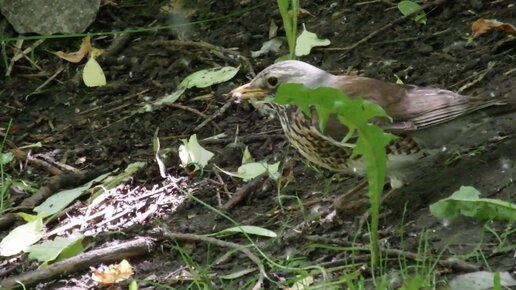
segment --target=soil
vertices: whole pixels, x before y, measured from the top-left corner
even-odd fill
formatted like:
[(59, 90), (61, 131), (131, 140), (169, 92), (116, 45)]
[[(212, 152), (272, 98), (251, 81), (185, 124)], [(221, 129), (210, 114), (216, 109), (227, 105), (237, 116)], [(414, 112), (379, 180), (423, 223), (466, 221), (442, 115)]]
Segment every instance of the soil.
[[(84, 242), (93, 250), (144, 236), (154, 237), (157, 244), (151, 251), (128, 259), (134, 268), (136, 278), (150, 280), (179, 289), (251, 289), (258, 277), (257, 270), (235, 279), (222, 279), (226, 275), (257, 266), (243, 254), (226, 255), (231, 249), (200, 241), (171, 240), (163, 236), (163, 227), (170, 232), (209, 234), (240, 224), (263, 227), (278, 233), (277, 239), (251, 237), (265, 254), (289, 267), (320, 265), (328, 268), (330, 280), (344, 274), (343, 269), (331, 271), (331, 267), (346, 265), (352, 255), (357, 266), (366, 265), (359, 274), (369, 280), (372, 270), (368, 266), (369, 252), (355, 253), (317, 245), (347, 246), (368, 244), (368, 231), (358, 231), (357, 222), (365, 208), (342, 213), (330, 222), (321, 220), (318, 215), (331, 209), (334, 198), (356, 186), (363, 179), (353, 176), (340, 176), (310, 165), (291, 147), (283, 136), (278, 120), (245, 104), (236, 104), (224, 94), (244, 83), (287, 51), (285, 43), (280, 52), (251, 59), (250, 52), (258, 50), (268, 38), (271, 21), (281, 27), (281, 18), (273, 1), (261, 1), (257, 8), (243, 1), (200, 1), (189, 10), (167, 14), (159, 9), (168, 1), (145, 1), (133, 4), (102, 6), (89, 31), (119, 31), (134, 27), (153, 27), (189, 20), (193, 23), (176, 30), (161, 30), (128, 34), (122, 45), (99, 59), (108, 79), (108, 86), (88, 89), (79, 78), (82, 65), (72, 64), (59, 59), (47, 51), (76, 50), (79, 39), (46, 40), (43, 46), (34, 51), (37, 67), (22, 59), (15, 64), (9, 77), (1, 80), (0, 133), (4, 136), (9, 119), (13, 122), (4, 151), (40, 142), (43, 146), (24, 150), (32, 160), (19, 159), (4, 169), (15, 179), (31, 181), (36, 187), (47, 185), (51, 176), (82, 170), (123, 170), (135, 161), (147, 163), (136, 174), (110, 192), (110, 196), (88, 214), (89, 195), (82, 198), (45, 227), (51, 231), (86, 215), (112, 208), (115, 215), (88, 220), (81, 230), (93, 238)], [(512, 97), (516, 94), (515, 41), (502, 31), (492, 31), (468, 43), (467, 38), (472, 23), (481, 17), (516, 24), (516, 6), (510, 1), (449, 1), (427, 10), (428, 23), (423, 25), (409, 19), (398, 22), (351, 50), (343, 49), (402, 17), (396, 7), (384, 1), (302, 1), (301, 7), (309, 11), (299, 19), (307, 29), (332, 42), (328, 48), (316, 48), (303, 60), (335, 74), (350, 73), (396, 82), (396, 75), (406, 83), (458, 90), (465, 86), (462, 94)], [(514, 249), (503, 247), (516, 244), (516, 236), (510, 225), (500, 222), (478, 223), (464, 217), (446, 224), (429, 214), (429, 205), (451, 194), (464, 185), (475, 186), (485, 197), (515, 201), (516, 113), (472, 115), (464, 122), (480, 122), (479, 126), (456, 138), (462, 141), (460, 148), (442, 153), (437, 159), (415, 165), (407, 184), (383, 203), (380, 230), (383, 247), (417, 253), (425, 239), (428, 243), (424, 250), (435, 259), (455, 255), (488, 270), (516, 271)], [(227, 211), (216, 211), (247, 183), (224, 174), (212, 164), (229, 171), (237, 171), (246, 146), (255, 160), (281, 161), (284, 176), (291, 176), (290, 182), (278, 191), (275, 183), (261, 178), (249, 197)], [(138, 112), (153, 100), (172, 92), (183, 78), (197, 70), (226, 65), (238, 66), (243, 58), (208, 45), (230, 49), (248, 59), (253, 68), (243, 65), (237, 76), (230, 81), (203, 89), (188, 89), (176, 105)], [(205, 148), (216, 155), (204, 172), (191, 173), (181, 167), (177, 153), (181, 140), (196, 133)], [(95, 287), (87, 268), (37, 284), (36, 289), (79, 289)], [(267, 264), (264, 289), (284, 289), (300, 273)], [(37, 263), (13, 259), (2, 263), (2, 279), (36, 269)], [(168, 152), (165, 159), (167, 179), (160, 176), (153, 148), (153, 137), (158, 129), (161, 149)], [(107, 48), (114, 42), (113, 36), (94, 37), (94, 47)], [(250, 242), (239, 234), (218, 238), (246, 246)], [(28, 195), (27, 191), (11, 189), (12, 206)], [(438, 266), (436, 273), (456, 273), (465, 269)], [(399, 268), (398, 258), (387, 259), (387, 269)], [(200, 128), (196, 128), (224, 106), (228, 108)], [(224, 133), (220, 140), (203, 139)], [(43, 85), (54, 73), (63, 70), (47, 84)], [(338, 284), (331, 289), (343, 289), (347, 284)], [(58, 232), (63, 236), (73, 229)], [(12, 228), (4, 228), (4, 236)], [(323, 279), (314, 273), (316, 281)], [(61, 169), (50, 172), (49, 167)]]

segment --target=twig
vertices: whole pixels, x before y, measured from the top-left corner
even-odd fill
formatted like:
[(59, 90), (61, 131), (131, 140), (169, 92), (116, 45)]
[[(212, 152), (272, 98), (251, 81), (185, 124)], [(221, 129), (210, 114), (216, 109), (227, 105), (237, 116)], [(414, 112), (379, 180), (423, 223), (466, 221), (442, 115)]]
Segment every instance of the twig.
[(396, 24), (414, 16), (418, 14), (422, 11), (428, 8), (435, 6), (439, 6), (443, 4), (446, 0), (436, 0), (436, 1), (429, 3), (423, 5), (418, 9), (409, 14), (403, 16), (393, 21), (374, 31), (365, 37), (351, 45), (343, 48), (333, 48), (328, 50), (337, 51), (350, 51), (362, 44), (368, 41), (381, 32), (391, 27)]
[[(36, 67), (41, 70), (30, 58), (27, 58), (27, 54), (28, 54), (45, 41), (45, 39), (40, 39), (35, 42), (29, 47), (22, 51), (17, 52), (12, 58), (8, 67), (6, 71), (5, 76), (10, 76), (13, 67), (15, 62), (19, 60), (23, 57), (29, 60), (29, 62)], [(21, 50), (21, 45), (23, 44), (23, 40), (22, 40), (17, 43), (20, 47), (15, 47)]]
[[(221, 115), (231, 106), (233, 102), (232, 101), (228, 101), (220, 108), (214, 113), (210, 116), (206, 118), (203, 122), (194, 128), (194, 131), (197, 132), (207, 124), (217, 117)], [(216, 126), (216, 124), (213, 125)]]
[(184, 240), (204, 242), (213, 244), (222, 247), (232, 248), (241, 252), (249, 258), (253, 262), (256, 264), (260, 272), (258, 280), (254, 287), (251, 289), (259, 289), (263, 286), (263, 281), (266, 276), (265, 270), (263, 264), (256, 255), (255, 255), (245, 246), (230, 242), (224, 241), (210, 237), (202, 235), (182, 233), (172, 232), (169, 231), (165, 224), (161, 223), (163, 229), (163, 233), (166, 237), (177, 240)]
[(38, 159), (33, 157), (22, 150), (16, 147), (12, 142), (8, 142), (13, 149), (10, 150), (14, 155), (17, 159), (25, 161), (34, 166), (43, 168), (44, 169), (53, 175), (60, 175), (63, 173), (59, 168), (55, 167), (51, 164), (44, 160)]
[(25, 100), (26, 99), (31, 96), (31, 95), (36, 94), (43, 88), (60, 74), (64, 69), (64, 67), (62, 66), (60, 67), (59, 67), (55, 73), (42, 84), (39, 86), (32, 92), (25, 96)]
[(196, 109), (186, 106), (175, 103), (171, 104), (167, 104), (167, 106), (168, 106), (179, 109), (191, 112), (198, 115), (199, 116), (205, 119), (209, 118), (208, 117), (207, 115), (201, 112)]
[(265, 133), (261, 133), (252, 135), (240, 136), (235, 140), (235, 137), (215, 139), (216, 138), (206, 139), (205, 139), (198, 141), (202, 144), (224, 144), (231, 143), (236, 141), (241, 142), (246, 144), (260, 142), (270, 139), (284, 139), (286, 138), (284, 134), (271, 134), (271, 132), (267, 132)]
[(242, 187), (234, 194), (232, 198), (225, 203), (221, 208), (222, 210), (229, 211), (242, 201), (253, 192), (258, 191), (259, 187), (263, 185), (263, 187), (268, 187), (271, 185), (267, 185), (267, 181), (269, 178), (269, 173), (265, 172), (258, 176)]
[(234, 56), (241, 61), (244, 65), (245, 69), (247, 69), (252, 77), (256, 75), (253, 69), (251, 62), (245, 57), (239, 53), (235, 51), (219, 46), (214, 45), (206, 42), (200, 41), (200, 42), (181, 40), (159, 40), (152, 43), (151, 42), (151, 46), (164, 46), (170, 48), (181, 46), (189, 46), (194, 47), (211, 50), (216, 50), (226, 54)]
[(450, 30), (448, 27), (447, 29), (440, 31), (438, 31), (429, 35), (423, 35), (419, 36), (396, 39), (372, 43), (371, 45), (380, 45), (397, 43), (402, 42), (408, 42), (417, 40), (422, 39), (426, 39), (443, 34), (444, 34), (450, 31)]

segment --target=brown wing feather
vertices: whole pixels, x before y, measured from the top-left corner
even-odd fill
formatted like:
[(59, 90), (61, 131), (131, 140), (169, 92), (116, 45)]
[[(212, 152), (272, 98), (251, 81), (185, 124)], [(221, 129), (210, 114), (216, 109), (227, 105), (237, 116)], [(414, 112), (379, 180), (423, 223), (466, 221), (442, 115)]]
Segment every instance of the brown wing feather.
[[(335, 86), (339, 88), (351, 98), (362, 98), (371, 101), (380, 105), (393, 120), (392, 123), (385, 120), (377, 120), (377, 123), (387, 130), (399, 133), (410, 131), (427, 127), (442, 123), (473, 111), (500, 103), (498, 100), (488, 101), (478, 98), (458, 94), (451, 91), (440, 89), (396, 84), (374, 79), (362, 77), (343, 76), (339, 78)], [(338, 125), (336, 120), (329, 123), (327, 131), (331, 136), (333, 130), (342, 130), (342, 126)]]

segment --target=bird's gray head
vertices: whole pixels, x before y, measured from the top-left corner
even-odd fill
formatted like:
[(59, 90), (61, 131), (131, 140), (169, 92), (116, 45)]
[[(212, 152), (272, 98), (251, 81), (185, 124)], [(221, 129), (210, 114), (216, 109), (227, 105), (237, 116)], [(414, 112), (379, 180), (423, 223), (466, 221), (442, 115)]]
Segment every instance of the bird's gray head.
[(279, 85), (285, 83), (299, 83), (311, 88), (330, 86), (333, 84), (335, 76), (305, 62), (293, 60), (288, 60), (271, 65), (258, 74), (251, 82), (247, 84), (235, 89), (231, 92), (232, 96), (241, 99), (251, 99), (249, 98), (261, 99), (266, 95), (274, 93)]
[(250, 86), (253, 87), (259, 87), (263, 89), (274, 90), (281, 84), (286, 83), (301, 83), (308, 87), (313, 88), (323, 86), (327, 83), (328, 79), (331, 79), (332, 75), (310, 64), (301, 61), (289, 60), (274, 64), (268, 67), (261, 72), (251, 81)]

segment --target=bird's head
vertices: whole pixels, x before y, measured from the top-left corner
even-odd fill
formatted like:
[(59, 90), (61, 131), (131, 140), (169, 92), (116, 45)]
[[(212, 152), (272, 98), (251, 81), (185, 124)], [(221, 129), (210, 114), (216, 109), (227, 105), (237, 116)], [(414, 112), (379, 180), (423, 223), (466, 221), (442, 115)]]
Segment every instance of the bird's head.
[(293, 60), (288, 60), (271, 65), (258, 74), (252, 81), (233, 90), (229, 93), (231, 97), (241, 100), (253, 99), (262, 100), (269, 95), (273, 95), (280, 84), (287, 83), (299, 83), (311, 88), (330, 86), (334, 80), (335, 76), (305, 62)]

